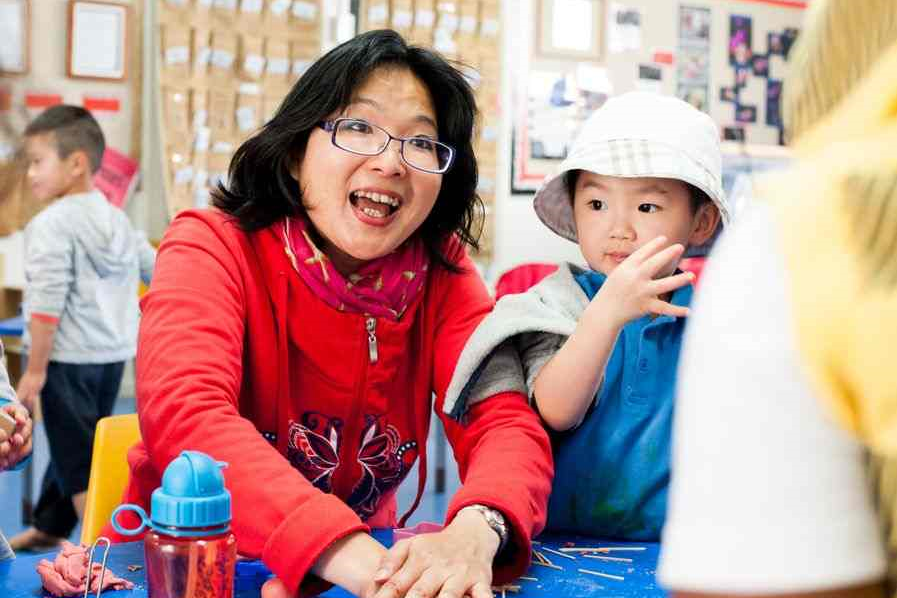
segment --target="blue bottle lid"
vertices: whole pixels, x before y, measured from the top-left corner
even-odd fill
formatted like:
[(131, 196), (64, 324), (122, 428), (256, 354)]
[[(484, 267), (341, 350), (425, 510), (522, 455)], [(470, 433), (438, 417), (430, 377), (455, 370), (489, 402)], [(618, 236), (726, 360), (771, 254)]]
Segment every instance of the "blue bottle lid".
[[(161, 533), (177, 537), (214, 535), (228, 531), (231, 518), (231, 495), (224, 485), (224, 479), (221, 469), (228, 465), (223, 462), (218, 462), (202, 452), (185, 450), (167, 466), (162, 478), (162, 485), (153, 492), (151, 499), (151, 514), (149, 518), (138, 505), (121, 505), (112, 515), (113, 527), (120, 533), (131, 535), (140, 533), (146, 525)], [(116, 521), (117, 515), (122, 510), (131, 510), (136, 512), (143, 522), (140, 528), (129, 530), (122, 529)]]

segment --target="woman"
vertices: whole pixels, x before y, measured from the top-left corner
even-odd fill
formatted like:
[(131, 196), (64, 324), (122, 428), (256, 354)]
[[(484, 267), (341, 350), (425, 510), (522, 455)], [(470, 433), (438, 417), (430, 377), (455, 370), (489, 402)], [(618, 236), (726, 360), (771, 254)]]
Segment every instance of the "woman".
[(708, 265), (684, 350), (677, 407), (672, 484), (659, 577), (680, 596), (880, 596), (893, 590), (896, 541), (893, 524), (897, 498), (897, 372), (892, 362), (897, 326), (897, 118), (897, 4), (891, 0), (824, 0), (811, 3), (785, 88), (784, 117), (794, 145), (795, 168), (759, 186), (757, 202), (723, 240)]
[[(137, 398), (143, 441), (129, 453), (132, 477), (124, 500), (146, 505), (166, 465), (184, 448), (200, 450), (230, 464), (224, 473), (235, 504), (233, 524), (240, 553), (262, 558), (280, 579), (268, 595), (286, 595), (314, 575), (359, 595), (385, 598), (413, 591), (423, 596), (489, 597), (492, 577), (505, 581), (523, 572), (530, 559), (530, 537), (542, 528), (552, 469), (549, 442), (522, 394), (501, 392), (471, 407), (460, 424), (442, 415), (444, 392), (466, 339), (493, 304), (462, 245), (474, 243), (477, 171), (471, 141), (477, 108), (464, 77), (435, 53), (408, 45), (393, 31), (375, 31), (346, 42), (319, 59), (295, 85), (272, 120), (238, 149), (231, 164), (228, 185), (214, 193), (215, 210), (185, 212), (172, 223), (160, 248), (152, 288), (144, 300), (137, 371)], [(430, 403), (432, 394), (465, 482), (450, 504), (444, 531), (397, 544), (389, 554), (366, 533), (371, 526), (396, 526), (395, 491), (417, 459), (419, 464), (418, 502), (424, 485)]]

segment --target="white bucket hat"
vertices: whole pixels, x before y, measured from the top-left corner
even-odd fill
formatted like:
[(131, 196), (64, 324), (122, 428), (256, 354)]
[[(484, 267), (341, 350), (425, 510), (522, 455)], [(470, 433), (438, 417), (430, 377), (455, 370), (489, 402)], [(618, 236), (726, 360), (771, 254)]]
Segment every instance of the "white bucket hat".
[(724, 226), (729, 225), (730, 213), (721, 182), (721, 154), (717, 126), (708, 115), (679, 99), (648, 92), (631, 92), (610, 99), (587, 120), (566, 158), (552, 177), (546, 179), (534, 197), (534, 208), (541, 221), (557, 234), (577, 243), (572, 201), (565, 180), (565, 174), (570, 171), (584, 170), (603, 175), (621, 177), (652, 177), (678, 179), (699, 188), (713, 201), (721, 214), (721, 224), (708, 242), (701, 246), (688, 248), (687, 257), (705, 255)]

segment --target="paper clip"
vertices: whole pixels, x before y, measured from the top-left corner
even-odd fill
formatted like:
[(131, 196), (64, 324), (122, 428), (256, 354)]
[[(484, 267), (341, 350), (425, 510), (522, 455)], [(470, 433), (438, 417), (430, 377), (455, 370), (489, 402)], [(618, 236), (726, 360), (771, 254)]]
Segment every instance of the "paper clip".
[(102, 564), (99, 574), (98, 587), (95, 596), (99, 598), (103, 587), (103, 581), (106, 570), (106, 564), (109, 552), (111, 548), (111, 543), (109, 539), (101, 536), (93, 544), (89, 552), (89, 557), (87, 565), (86, 586), (83, 598), (87, 598), (90, 592), (95, 550), (101, 542), (105, 542), (106, 549), (103, 555)]

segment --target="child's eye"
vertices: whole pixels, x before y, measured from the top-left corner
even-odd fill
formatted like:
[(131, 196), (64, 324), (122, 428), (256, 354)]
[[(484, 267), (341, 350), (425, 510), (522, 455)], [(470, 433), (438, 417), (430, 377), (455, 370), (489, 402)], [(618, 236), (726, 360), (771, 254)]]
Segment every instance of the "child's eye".
[(659, 211), (660, 207), (654, 204), (644, 203), (646, 204), (641, 204), (638, 208), (640, 212), (647, 213), (653, 213)]
[(593, 210), (597, 211), (606, 210), (607, 206), (605, 201), (596, 199), (595, 200), (591, 200), (586, 204)]

